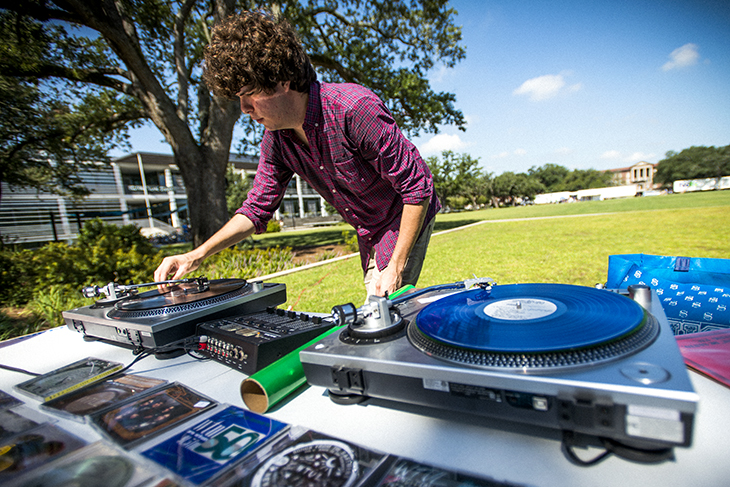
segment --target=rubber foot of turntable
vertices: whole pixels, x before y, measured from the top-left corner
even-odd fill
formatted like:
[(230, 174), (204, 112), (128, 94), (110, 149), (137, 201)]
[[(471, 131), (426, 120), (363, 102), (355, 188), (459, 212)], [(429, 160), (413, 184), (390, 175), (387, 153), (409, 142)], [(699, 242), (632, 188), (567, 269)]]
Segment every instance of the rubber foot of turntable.
[(370, 398), (370, 397), (356, 394), (344, 394), (330, 390), (328, 390), (328, 394), (330, 399), (335, 403), (341, 405), (350, 405), (359, 404)]
[(159, 360), (165, 360), (175, 358), (180, 356), (186, 353), (184, 349), (175, 349), (177, 350), (165, 351), (158, 351), (154, 352), (155, 358)]

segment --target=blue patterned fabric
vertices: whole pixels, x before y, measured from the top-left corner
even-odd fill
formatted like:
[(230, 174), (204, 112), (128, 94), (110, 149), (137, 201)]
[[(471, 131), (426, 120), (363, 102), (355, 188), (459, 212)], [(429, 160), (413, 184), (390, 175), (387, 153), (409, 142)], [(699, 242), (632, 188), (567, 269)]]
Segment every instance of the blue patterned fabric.
[(638, 254), (610, 255), (606, 287), (620, 289), (635, 284), (644, 284), (656, 290), (674, 334), (679, 335), (730, 328), (730, 260), (724, 259), (673, 257)]

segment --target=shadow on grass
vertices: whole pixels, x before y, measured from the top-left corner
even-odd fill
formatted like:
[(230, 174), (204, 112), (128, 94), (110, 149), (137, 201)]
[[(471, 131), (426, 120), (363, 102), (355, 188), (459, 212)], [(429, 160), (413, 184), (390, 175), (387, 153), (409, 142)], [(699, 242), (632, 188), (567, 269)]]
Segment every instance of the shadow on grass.
[[(351, 236), (355, 231), (349, 227), (338, 227), (337, 229), (327, 230), (319, 230), (311, 232), (299, 232), (293, 233), (283, 232), (272, 234), (267, 234), (265, 238), (255, 241), (254, 245), (256, 248), (283, 247), (290, 247), (295, 250), (331, 245), (344, 244), (343, 232), (347, 232)], [(463, 220), (439, 221), (435, 222), (434, 232), (444, 231), (482, 221), (479, 219), (461, 219)]]
[(481, 219), (465, 219), (463, 220), (443, 221), (439, 221), (435, 222), (433, 231), (436, 232), (448, 230), (455, 228), (464, 226), (482, 221)]
[(294, 249), (300, 249), (330, 245), (340, 244), (344, 243), (343, 231), (350, 232), (355, 231), (348, 227), (339, 227), (338, 229), (328, 230), (319, 230), (315, 232), (307, 233), (300, 232), (294, 233), (283, 232), (275, 234), (267, 235), (265, 239), (255, 241), (255, 247), (260, 248), (265, 248), (278, 246), (283, 247), (291, 247)]

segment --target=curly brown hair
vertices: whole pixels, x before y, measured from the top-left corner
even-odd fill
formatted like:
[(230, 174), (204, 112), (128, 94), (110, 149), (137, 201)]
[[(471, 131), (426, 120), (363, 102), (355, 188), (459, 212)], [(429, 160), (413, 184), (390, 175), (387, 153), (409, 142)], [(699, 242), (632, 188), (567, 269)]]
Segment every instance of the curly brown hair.
[(257, 12), (245, 12), (240, 15), (230, 17), (213, 29), (211, 43), (205, 48), (205, 64), (203, 78), (209, 88), (217, 95), (234, 99), (243, 86), (250, 86), (253, 91), (272, 92), (279, 82), (291, 81), (291, 89), (301, 92), (308, 92), (310, 84), (317, 79), (315, 71), (294, 30), (284, 19)]

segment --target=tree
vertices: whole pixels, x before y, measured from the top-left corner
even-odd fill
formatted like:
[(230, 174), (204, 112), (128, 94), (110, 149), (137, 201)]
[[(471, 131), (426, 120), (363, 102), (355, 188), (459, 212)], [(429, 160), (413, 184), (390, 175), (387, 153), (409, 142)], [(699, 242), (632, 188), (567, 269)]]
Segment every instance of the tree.
[[(257, 10), (265, 7), (289, 20), (297, 29), (322, 80), (357, 82), (371, 88), (384, 99), (405, 132), (414, 136), (423, 130), (437, 133), (440, 124), (454, 124), (463, 129), (463, 114), (454, 108), (454, 94), (432, 92), (426, 77), (437, 61), (449, 68), (464, 57), (460, 28), (453, 25), (454, 10), (447, 7), (447, 0), (399, 0), (362, 2), (358, 0), (301, 1), (205, 0), (17, 0), (3, 9), (0, 74), (48, 90), (50, 86), (67, 87), (78, 97), (92, 92), (99, 103), (94, 113), (106, 113), (110, 120), (119, 115), (115, 104), (131, 108), (127, 121), (152, 121), (169, 144), (186, 186), (194, 244), (199, 245), (226, 222), (225, 177), (235, 124), (241, 117), (237, 102), (212, 96), (201, 83), (200, 63), (212, 26), (241, 9)], [(261, 134), (244, 120), (244, 149), (256, 143)], [(68, 102), (69, 113), (75, 113), (77, 108)]]
[(234, 171), (232, 166), (229, 164), (226, 174), (226, 181), (227, 185), (226, 190), (226, 199), (229, 216), (233, 216), (235, 213), (241, 206), (252, 186), (252, 180), (245, 175)]
[(563, 182), (569, 173), (570, 171), (565, 167), (555, 164), (549, 163), (539, 167), (531, 167), (528, 171), (528, 175), (535, 178), (544, 185), (546, 192), (554, 192), (561, 191), (563, 187)]
[(675, 180), (707, 178), (719, 178), (730, 175), (730, 145), (722, 147), (715, 147), (695, 146), (685, 149), (678, 153), (673, 151), (667, 152), (665, 159), (659, 161), (654, 180), (666, 187), (670, 187)]
[(575, 191), (583, 189), (598, 188), (607, 187), (615, 185), (613, 178), (613, 174), (609, 171), (600, 171), (593, 169), (588, 169), (584, 170), (578, 169), (574, 169), (568, 173), (559, 187), (558, 191)]
[(515, 173), (507, 171), (494, 178), (493, 189), (494, 197), (503, 203), (512, 205), (516, 204), (518, 198), (534, 199), (535, 195), (545, 191), (544, 185), (536, 178), (524, 173)]
[(429, 157), (426, 161), (433, 175), (435, 190), (443, 204), (448, 204), (449, 199), (458, 198), (468, 199), (476, 208), (478, 197), (486, 196), (490, 175), (484, 173), (479, 166), (479, 159), (473, 159), (469, 154), (457, 154), (450, 151), (443, 151), (440, 159), (435, 156)]

